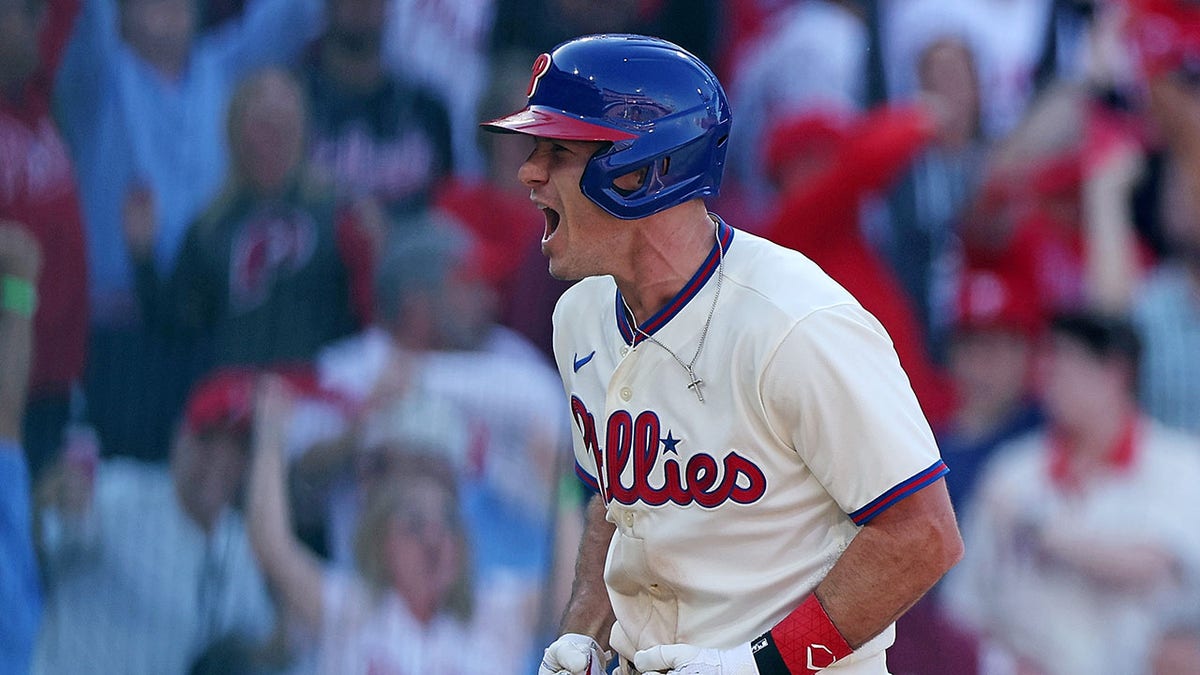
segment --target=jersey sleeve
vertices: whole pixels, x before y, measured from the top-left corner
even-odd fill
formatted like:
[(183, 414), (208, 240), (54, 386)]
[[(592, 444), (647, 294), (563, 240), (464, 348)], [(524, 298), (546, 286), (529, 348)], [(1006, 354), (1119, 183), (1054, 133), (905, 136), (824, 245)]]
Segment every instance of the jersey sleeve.
[(803, 462), (839, 506), (857, 525), (863, 525), (898, 501), (937, 480), (947, 472), (930, 429), (884, 328), (857, 304), (847, 303), (816, 310), (795, 323), (766, 364), (760, 386), (766, 417), (775, 434), (796, 451)]
[(575, 462), (575, 474), (587, 489), (594, 494), (600, 493), (600, 489), (595, 460), (588, 448), (585, 435), (590, 428), (594, 435), (595, 421), (589, 415), (585, 407), (572, 396), (572, 371), (567, 338), (570, 321), (563, 316), (568, 314), (561, 297), (553, 312), (553, 347), (555, 362), (563, 385), (565, 399), (568, 403), (572, 444)]

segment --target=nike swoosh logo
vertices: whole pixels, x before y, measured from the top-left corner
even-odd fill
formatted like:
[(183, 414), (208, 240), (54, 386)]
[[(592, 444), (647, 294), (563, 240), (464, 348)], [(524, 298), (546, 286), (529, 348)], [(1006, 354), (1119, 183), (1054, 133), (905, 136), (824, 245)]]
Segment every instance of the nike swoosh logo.
[(595, 354), (595, 350), (590, 353), (583, 358), (579, 358), (577, 353), (574, 355), (573, 366), (576, 373), (593, 358)]

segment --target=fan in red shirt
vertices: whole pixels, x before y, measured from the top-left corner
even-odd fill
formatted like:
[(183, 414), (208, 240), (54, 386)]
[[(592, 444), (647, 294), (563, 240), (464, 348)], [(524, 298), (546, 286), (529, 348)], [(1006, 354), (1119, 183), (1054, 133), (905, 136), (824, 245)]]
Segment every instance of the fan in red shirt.
[(25, 424), (25, 445), (35, 479), (58, 451), (69, 415), (71, 385), (83, 378), (87, 347), (87, 271), (83, 233), (76, 188), (71, 162), (51, 114), (50, 98), (59, 59), (79, 6), (78, 0), (50, 0), (46, 3), (0, 2), (0, 219), (14, 221), (29, 230), (46, 253), (37, 288), (37, 306), (34, 321), (34, 354)]

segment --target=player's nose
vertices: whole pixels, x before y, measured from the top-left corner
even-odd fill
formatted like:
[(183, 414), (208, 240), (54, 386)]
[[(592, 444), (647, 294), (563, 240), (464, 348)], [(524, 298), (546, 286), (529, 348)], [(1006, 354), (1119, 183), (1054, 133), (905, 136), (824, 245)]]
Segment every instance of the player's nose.
[(525, 160), (518, 170), (518, 178), (521, 183), (529, 188), (546, 182), (547, 178), (547, 173), (544, 153), (540, 153), (535, 149)]

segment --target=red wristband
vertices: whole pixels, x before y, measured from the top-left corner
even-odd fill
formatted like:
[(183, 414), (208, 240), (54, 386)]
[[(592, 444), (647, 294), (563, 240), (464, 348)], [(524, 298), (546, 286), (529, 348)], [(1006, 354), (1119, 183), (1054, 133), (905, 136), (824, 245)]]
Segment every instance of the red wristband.
[(773, 649), (790, 675), (808, 675), (824, 669), (854, 651), (832, 622), (814, 593), (808, 595), (800, 605), (766, 634), (753, 643), (756, 661), (765, 665), (769, 661), (776, 661), (769, 653)]

